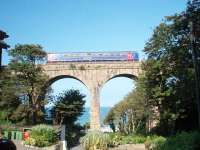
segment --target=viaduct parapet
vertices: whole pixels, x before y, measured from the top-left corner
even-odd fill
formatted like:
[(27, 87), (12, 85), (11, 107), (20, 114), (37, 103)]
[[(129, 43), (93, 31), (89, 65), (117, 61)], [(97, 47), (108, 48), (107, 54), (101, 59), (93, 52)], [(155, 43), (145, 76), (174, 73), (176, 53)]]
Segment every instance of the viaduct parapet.
[[(45, 73), (49, 76), (50, 80), (49, 81), (49, 85), (58, 80), (64, 78), (73, 78), (80, 81), (81, 82), (88, 88), (91, 93), (91, 106), (90, 127), (92, 129), (99, 129), (100, 127), (100, 93), (101, 89), (106, 82), (114, 78), (119, 77), (125, 77), (133, 79), (138, 77), (141, 72), (141, 62), (137, 61), (115, 61), (117, 62), (111, 61), (112, 62), (105, 61), (107, 62), (78, 62), (48, 63), (42, 66), (44, 69)], [(114, 92), (113, 90), (113, 94), (115, 94)]]

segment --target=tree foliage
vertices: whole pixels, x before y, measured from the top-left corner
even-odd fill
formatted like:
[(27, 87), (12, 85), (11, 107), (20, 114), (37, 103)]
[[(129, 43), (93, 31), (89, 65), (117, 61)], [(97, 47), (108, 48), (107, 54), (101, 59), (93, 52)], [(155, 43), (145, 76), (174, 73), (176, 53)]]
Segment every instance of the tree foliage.
[[(109, 124), (113, 123), (114, 121), (115, 127), (116, 125), (120, 132), (125, 133), (142, 132), (146, 132), (146, 123), (149, 117), (150, 112), (151, 112), (146, 100), (145, 93), (141, 87), (142, 87), (141, 82), (139, 81), (137, 81), (137, 88), (135, 89), (131, 92), (120, 102), (113, 107), (105, 118), (104, 123)], [(142, 80), (142, 78), (138, 80)]]
[(84, 111), (84, 107), (85, 102), (84, 97), (85, 99), (85, 95), (81, 94), (78, 90), (68, 90), (70, 91), (65, 91), (65, 92), (60, 94), (58, 97), (56, 102), (55, 103), (55, 107), (53, 108), (56, 122), (57, 124), (61, 124), (72, 125), (77, 121), (78, 117), (82, 115)]
[(17, 121), (14, 117), (14, 113), (13, 112), (17, 109), (20, 104), (20, 101), (17, 95), (18, 95), (17, 91), (16, 90), (16, 83), (13, 79), (12, 81), (12, 76), (10, 71), (7, 69), (5, 68), (1, 70), (0, 75), (0, 113), (4, 115), (2, 116), (1, 114), (0, 120), (8, 120), (16, 122)]
[(0, 72), (2, 68), (2, 49), (6, 49), (10, 47), (9, 45), (4, 42), (4, 39), (9, 37), (6, 32), (5, 32), (1, 30), (0, 31)]
[(62, 93), (58, 96), (54, 106), (53, 109), (54, 123), (59, 124), (64, 124), (66, 127), (66, 140), (68, 141), (68, 145), (66, 146), (71, 147), (77, 145), (80, 137), (83, 133), (80, 131), (84, 129), (78, 124), (76, 122), (81, 115), (83, 114), (84, 110), (84, 106), (85, 102), (84, 97), (85, 99), (85, 95), (81, 94), (78, 90), (72, 90), (74, 89), (67, 91), (66, 91)]
[[(142, 67), (145, 72), (145, 91), (147, 91), (147, 95), (148, 103), (152, 106), (157, 108), (160, 115), (159, 120), (159, 126), (161, 130), (167, 134), (171, 134), (179, 130), (187, 130), (194, 129), (197, 125), (197, 110), (195, 98), (195, 89), (194, 70), (191, 47), (190, 35), (191, 35), (189, 23), (192, 19), (199, 23), (200, 12), (199, 8), (194, 11), (194, 3), (189, 3), (187, 8), (191, 11), (186, 11), (176, 15), (166, 17), (164, 21), (158, 26), (155, 29), (152, 36), (147, 43), (144, 50), (148, 57)], [(199, 42), (199, 38), (196, 38), (198, 44)], [(200, 52), (199, 45), (198, 47), (197, 47)]]
[(9, 51), (9, 55), (13, 58), (9, 64), (9, 69), (12, 70), (12, 80), (15, 81), (15, 87), (18, 94), (17, 96), (21, 99), (21, 104), (16, 111), (15, 117), (21, 117), (21, 119), (25, 119), (26, 123), (29, 123), (34, 124), (38, 122), (43, 118), (43, 114), (42, 110), (45, 102), (44, 99), (41, 99), (40, 94), (42, 91), (45, 83), (47, 82), (48, 78), (43, 72), (42, 68), (40, 64), (44, 59), (46, 55), (46, 52), (41, 49), (43, 48), (39, 45), (28, 45), (30, 44), (21, 45), (19, 44)]
[[(157, 124), (156, 131), (162, 134), (168, 135), (183, 130), (193, 130), (197, 128), (198, 119), (197, 114), (197, 103), (195, 89), (195, 84), (198, 80), (195, 80), (194, 55), (194, 50), (191, 49), (191, 35), (193, 35), (195, 40), (192, 43), (196, 51), (197, 65), (196, 71), (198, 72), (197, 77), (200, 76), (198, 68), (200, 68), (200, 1), (198, 0), (188, 1), (187, 9), (181, 13), (165, 17), (165, 19), (154, 29), (153, 34), (146, 44), (144, 50), (147, 56), (147, 60), (144, 61), (142, 65), (143, 75), (138, 81), (136, 90), (131, 93), (122, 101), (114, 107), (107, 117), (105, 121), (108, 122), (113, 119), (118, 121), (120, 123), (119, 130), (122, 126), (123, 131), (129, 124), (132, 127), (137, 127), (138, 120), (143, 124), (149, 120), (158, 120)], [(193, 22), (193, 32), (190, 25), (191, 21)], [(134, 123), (127, 123), (132, 122)]]

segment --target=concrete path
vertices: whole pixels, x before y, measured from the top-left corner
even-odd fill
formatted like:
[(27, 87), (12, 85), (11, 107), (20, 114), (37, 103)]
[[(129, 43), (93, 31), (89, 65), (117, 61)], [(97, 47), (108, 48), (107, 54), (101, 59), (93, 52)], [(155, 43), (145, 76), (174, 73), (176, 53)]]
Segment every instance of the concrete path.
[(21, 142), (22, 141), (14, 141), (15, 144), (17, 148), (17, 150), (34, 150), (34, 149), (29, 147), (25, 147)]
[[(109, 150), (145, 150), (145, 148), (144, 144), (127, 144), (125, 145), (121, 145), (117, 147), (113, 148), (109, 148)], [(83, 150), (83, 149), (80, 145), (75, 147), (74, 147), (69, 150)]]
[(71, 150), (83, 150), (83, 148), (79, 145), (77, 146), (76, 146), (70, 149)]
[(17, 150), (62, 150), (62, 149), (60, 145), (60, 144), (53, 145), (48, 147), (43, 148), (39, 148), (27, 146), (24, 146), (21, 141), (14, 141), (15, 144), (17, 148)]
[(108, 149), (110, 150), (145, 150), (145, 148), (144, 144), (127, 144), (125, 145), (121, 145), (117, 147), (113, 148)]
[[(108, 149), (110, 150), (145, 150), (145, 148), (144, 144), (127, 144), (125, 145), (121, 145), (117, 147), (111, 148)], [(15, 141), (16, 147), (17, 145), (17, 150), (36, 150), (33, 148), (29, 147), (25, 147), (19, 142)], [(71, 150), (85, 150), (79, 145), (77, 146), (76, 146), (70, 149)]]

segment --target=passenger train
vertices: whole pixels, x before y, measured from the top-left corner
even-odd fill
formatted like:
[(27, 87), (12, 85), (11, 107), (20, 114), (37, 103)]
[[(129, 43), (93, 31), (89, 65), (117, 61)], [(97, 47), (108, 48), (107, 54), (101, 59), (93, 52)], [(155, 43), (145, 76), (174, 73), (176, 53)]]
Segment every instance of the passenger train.
[(61, 62), (87, 62), (104, 61), (139, 61), (139, 55), (137, 52), (129, 51), (122, 51), (118, 52), (79, 52), (61, 53), (48, 53), (47, 56), (47, 61), (48, 63)]

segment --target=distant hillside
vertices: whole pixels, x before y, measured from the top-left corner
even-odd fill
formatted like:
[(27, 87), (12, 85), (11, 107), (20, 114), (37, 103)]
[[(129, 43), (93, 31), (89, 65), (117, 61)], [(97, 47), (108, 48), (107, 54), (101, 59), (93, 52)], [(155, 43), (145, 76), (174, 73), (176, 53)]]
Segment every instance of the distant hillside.
[[(86, 124), (85, 123), (90, 121), (90, 109), (91, 108), (87, 107), (86, 106), (84, 114), (81, 116), (77, 122), (81, 124), (82, 125)], [(100, 109), (100, 113), (101, 123), (102, 123), (105, 117), (111, 108), (112, 107), (101, 107)]]

